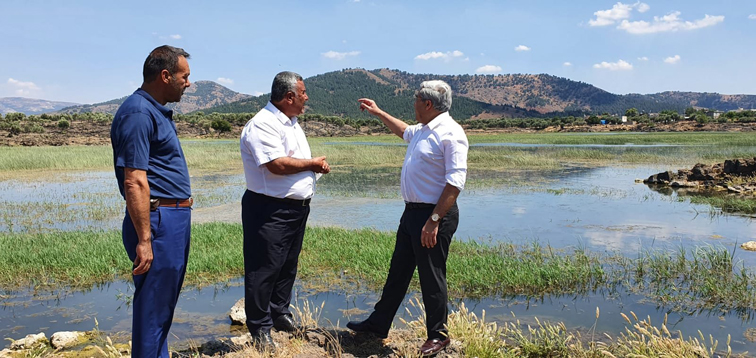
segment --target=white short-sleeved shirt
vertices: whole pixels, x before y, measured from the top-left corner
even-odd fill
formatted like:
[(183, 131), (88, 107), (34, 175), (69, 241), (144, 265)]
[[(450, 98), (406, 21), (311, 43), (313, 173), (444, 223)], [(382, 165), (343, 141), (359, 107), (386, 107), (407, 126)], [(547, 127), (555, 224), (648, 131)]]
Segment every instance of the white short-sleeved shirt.
[(311, 159), (311, 151), (304, 133), (295, 116), (290, 119), (269, 101), (265, 108), (259, 111), (245, 126), (241, 134), (240, 143), (240, 148), (246, 180), (247, 189), (260, 194), (278, 198), (307, 199), (313, 196), (315, 188), (315, 173), (311, 171), (305, 171), (293, 174), (283, 175), (274, 174), (268, 170), (265, 164), (281, 157), (290, 157), (300, 159)]
[(426, 125), (420, 124), (409, 126), (405, 129), (403, 136), (404, 140), (409, 143), (401, 174), (401, 190), (404, 200), (408, 202), (436, 204), (447, 183), (463, 191), (465, 185), (467, 168), (468, 141), (463, 129), (448, 113), (444, 111)]

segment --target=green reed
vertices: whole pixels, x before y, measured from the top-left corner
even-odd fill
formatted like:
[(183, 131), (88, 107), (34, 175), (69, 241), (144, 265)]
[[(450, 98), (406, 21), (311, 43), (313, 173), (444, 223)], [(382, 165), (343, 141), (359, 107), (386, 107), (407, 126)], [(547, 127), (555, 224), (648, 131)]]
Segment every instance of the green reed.
[[(539, 297), (550, 294), (584, 294), (596, 291), (630, 290), (647, 296), (654, 301), (683, 310), (716, 308), (746, 312), (756, 308), (756, 276), (752, 270), (739, 264), (732, 253), (723, 248), (704, 247), (672, 253), (648, 250), (639, 252), (635, 260), (618, 254), (594, 253), (581, 249), (558, 250), (536, 243), (520, 246), (507, 243), (489, 244), (454, 240), (451, 246), (448, 263), (449, 294), (454, 297), (472, 297), (521, 295)], [(129, 278), (130, 263), (127, 258), (118, 231), (96, 232), (85, 231), (38, 234), (0, 234), (0, 287), (7, 289), (72, 287), (85, 288), (94, 284)], [(385, 280), (394, 246), (394, 233), (368, 229), (354, 230), (335, 228), (311, 227), (307, 229), (299, 267), (299, 277), (306, 286), (316, 290), (341, 289), (375, 291), (381, 288)], [(204, 286), (243, 276), (242, 228), (239, 224), (209, 223), (192, 226), (192, 246), (186, 278), (188, 286)], [(419, 289), (415, 278), (412, 289)]]

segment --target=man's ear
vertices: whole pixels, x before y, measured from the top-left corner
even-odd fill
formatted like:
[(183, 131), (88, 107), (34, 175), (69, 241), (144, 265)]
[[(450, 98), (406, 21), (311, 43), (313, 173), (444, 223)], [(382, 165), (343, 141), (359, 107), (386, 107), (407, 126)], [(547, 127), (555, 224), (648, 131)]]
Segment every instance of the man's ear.
[(293, 92), (289, 91), (290, 92), (287, 92), (284, 98), (288, 101), (291, 101), (293, 104), (294, 97), (295, 99), (295, 94)]
[(160, 80), (167, 84), (170, 83), (171, 79), (171, 74), (167, 69), (163, 69), (160, 74)]

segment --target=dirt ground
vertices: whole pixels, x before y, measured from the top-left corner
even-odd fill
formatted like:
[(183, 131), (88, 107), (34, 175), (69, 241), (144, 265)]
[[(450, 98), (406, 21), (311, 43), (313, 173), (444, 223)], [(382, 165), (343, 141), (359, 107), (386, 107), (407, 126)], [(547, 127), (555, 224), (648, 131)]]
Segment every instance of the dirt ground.
[[(80, 121), (72, 121), (69, 129), (59, 129), (56, 122), (43, 123), (44, 133), (22, 133), (12, 136), (8, 131), (0, 130), (0, 146), (52, 146), (75, 145), (104, 145), (109, 144), (110, 123), (104, 122)], [(642, 125), (605, 125), (558, 127), (554, 126), (541, 130), (514, 128), (474, 130), (468, 130), (468, 133), (514, 133), (559, 132), (664, 132), (710, 131), (747, 132), (756, 130), (756, 123), (711, 123), (702, 125), (687, 121), (668, 124)], [(355, 128), (347, 125), (341, 126), (325, 123), (309, 121), (301, 123), (308, 137), (334, 137), (383, 134), (388, 133), (383, 127), (367, 127)], [(178, 122), (177, 129), (181, 138), (216, 138), (235, 139), (239, 137), (242, 127), (235, 127), (229, 132), (222, 133), (211, 130), (207, 131), (200, 127), (183, 122)]]

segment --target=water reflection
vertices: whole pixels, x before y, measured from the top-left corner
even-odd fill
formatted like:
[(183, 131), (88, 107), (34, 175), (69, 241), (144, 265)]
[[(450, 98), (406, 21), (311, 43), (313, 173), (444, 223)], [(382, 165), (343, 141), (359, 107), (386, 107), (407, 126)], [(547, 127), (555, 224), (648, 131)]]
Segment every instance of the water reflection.
[[(645, 249), (672, 250), (707, 245), (721, 245), (733, 249), (737, 260), (748, 266), (756, 265), (756, 255), (739, 250), (735, 244), (754, 239), (753, 220), (747, 217), (728, 215), (703, 215), (710, 207), (678, 200), (679, 192), (662, 190), (654, 191), (633, 181), (669, 169), (663, 166), (609, 167), (592, 168), (572, 166), (557, 170), (532, 172), (481, 171), (471, 173), (470, 183), (459, 199), (461, 218), (456, 239), (525, 244), (535, 241), (565, 250), (578, 247), (597, 252), (616, 252), (632, 258)], [(566, 323), (568, 328), (585, 329), (594, 323), (596, 306), (602, 312), (596, 329), (616, 335), (625, 328), (619, 314), (633, 311), (640, 317), (650, 316), (653, 322), (660, 323), (667, 312), (671, 327), (682, 330), (684, 336), (697, 335), (698, 328), (723, 342), (730, 333), (734, 350), (756, 350), (756, 345), (742, 337), (744, 330), (752, 326), (752, 310), (730, 312), (717, 310), (681, 312), (649, 303), (642, 297), (624, 292), (602, 292), (579, 296), (513, 297), (455, 301), (455, 306), (464, 303), (479, 314), (485, 309), (488, 317), (501, 321), (513, 321), (512, 313), (523, 322), (534, 322), (533, 317)], [(64, 175), (27, 182), (0, 181), (0, 232), (96, 229), (119, 229), (123, 204), (110, 171)], [(130, 331), (131, 312), (127, 299), (133, 292), (127, 283), (115, 282), (86, 292), (4, 293), (0, 298), (0, 336), (14, 338), (43, 331), (49, 334), (64, 330), (92, 330), (96, 316), (101, 329), (110, 332)], [(380, 168), (323, 178), (318, 184), (318, 193), (313, 202), (309, 225), (395, 230), (404, 205), (398, 195), (399, 168)], [(239, 329), (229, 324), (228, 309), (244, 294), (238, 280), (227, 285), (184, 291), (181, 296), (172, 333), (172, 344), (239, 334)], [(193, 217), (196, 222), (219, 221), (240, 222), (239, 202), (244, 186), (243, 173), (230, 173), (191, 178), (197, 205)], [(378, 297), (374, 292), (311, 292), (298, 285), (298, 296), (319, 305), (324, 302), (321, 324), (343, 326), (348, 319), (365, 317)], [(399, 317), (410, 319), (404, 309), (395, 323), (400, 326)]]
[[(631, 311), (642, 319), (650, 317), (652, 323), (660, 325), (667, 314), (669, 330), (680, 330), (685, 337), (697, 337), (699, 329), (724, 343), (729, 335), (733, 337), (731, 345), (736, 352), (756, 349), (756, 344), (745, 339), (743, 331), (752, 326), (750, 315), (736, 312), (731, 313), (714, 310), (677, 312), (665, 307), (647, 303), (644, 297), (622, 292), (581, 295), (566, 295), (531, 298), (521, 296), (452, 300), (452, 309), (457, 310), (462, 304), (480, 317), (485, 309), (487, 319), (501, 323), (519, 320), (524, 329), (527, 325), (536, 326), (536, 317), (542, 322), (564, 322), (569, 331), (585, 331), (596, 322), (597, 333), (606, 332), (615, 337), (627, 327), (619, 313), (632, 317)], [(132, 309), (119, 295), (133, 292), (130, 284), (123, 282), (117, 282), (86, 292), (64, 292), (41, 296), (25, 293), (17, 294), (2, 300), (0, 307), (0, 336), (17, 339), (31, 333), (45, 332), (48, 336), (57, 331), (70, 330), (90, 330), (94, 328), (94, 318), (98, 320), (99, 328), (115, 339), (124, 342), (129, 339)], [(187, 347), (191, 340), (195, 343), (223, 337), (230, 337), (246, 333), (243, 327), (231, 325), (228, 315), (230, 307), (244, 295), (241, 279), (226, 285), (197, 289), (185, 289), (180, 296), (171, 332), (170, 345), (175, 348)], [(311, 307), (323, 307), (320, 313), (320, 324), (325, 327), (344, 328), (347, 321), (366, 318), (379, 297), (377, 293), (340, 291), (313, 293), (296, 284), (294, 301), (301, 307), (307, 300)], [(416, 319), (421, 314), (408, 300), (419, 299), (419, 293), (411, 292), (405, 299), (406, 310), (401, 308), (394, 321), (395, 327), (404, 328), (402, 321)], [(595, 317), (597, 307), (600, 311), (598, 322)]]

